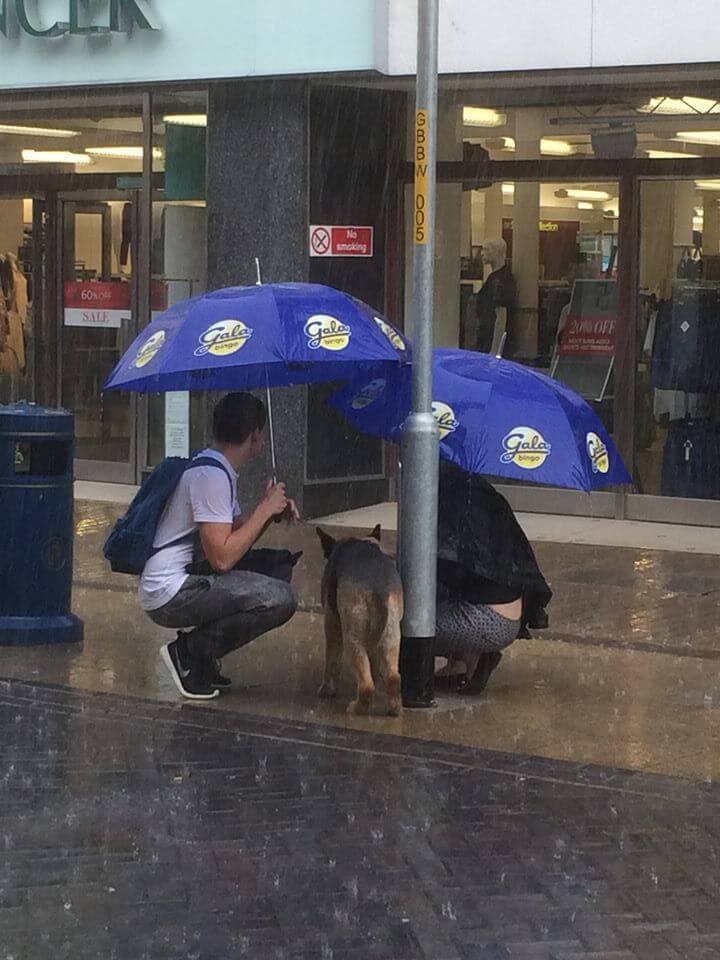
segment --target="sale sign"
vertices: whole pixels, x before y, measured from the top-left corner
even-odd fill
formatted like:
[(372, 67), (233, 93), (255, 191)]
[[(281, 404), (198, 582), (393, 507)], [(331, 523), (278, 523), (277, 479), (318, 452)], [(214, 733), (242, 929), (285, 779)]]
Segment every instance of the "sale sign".
[(123, 321), (131, 318), (131, 288), (129, 283), (119, 282), (77, 282), (69, 281), (64, 284), (64, 326), (72, 326), (120, 329)]
[(615, 332), (616, 318), (603, 316), (581, 316), (569, 314), (567, 320), (566, 326), (561, 339), (560, 350), (561, 355), (590, 356), (613, 356), (615, 352)]
[(368, 226), (311, 225), (309, 229), (309, 251), (311, 257), (362, 257), (369, 258), (373, 256), (374, 234), (374, 227)]
[(592, 357), (613, 357), (615, 353), (615, 332), (618, 308), (617, 295), (617, 285), (614, 281), (600, 280), (584, 280), (575, 282), (566, 324), (560, 338), (560, 351), (561, 356)]
[[(129, 321), (132, 315), (131, 298), (131, 284), (123, 281), (69, 281), (64, 284), (64, 326), (92, 327), (106, 329), (120, 329), (124, 321)], [(153, 313), (167, 309), (167, 288), (165, 282), (153, 281), (151, 291), (152, 309)]]

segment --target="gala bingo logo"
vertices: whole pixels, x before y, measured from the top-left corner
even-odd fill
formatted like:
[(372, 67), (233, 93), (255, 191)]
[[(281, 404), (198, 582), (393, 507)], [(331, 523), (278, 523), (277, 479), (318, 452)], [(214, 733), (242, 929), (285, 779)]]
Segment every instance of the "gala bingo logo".
[(142, 368), (148, 364), (157, 354), (164, 344), (166, 339), (166, 331), (160, 330), (150, 336), (139, 348), (133, 364), (136, 368)]
[(504, 451), (500, 458), (500, 462), (504, 464), (513, 463), (524, 470), (535, 470), (542, 466), (551, 453), (551, 446), (538, 431), (531, 427), (525, 426), (519, 426), (512, 429), (503, 439), (503, 445)]
[(222, 357), (230, 355), (240, 350), (253, 335), (253, 329), (247, 326), (243, 322), (236, 319), (229, 319), (214, 323), (199, 337), (199, 345), (194, 352), (196, 357), (200, 357), (210, 354), (217, 357)]
[(586, 449), (591, 462), (592, 473), (608, 474), (610, 467), (610, 460), (609, 453), (606, 446), (600, 437), (595, 432), (588, 432), (586, 439)]
[(402, 352), (406, 351), (406, 346), (402, 337), (393, 327), (380, 317), (375, 316), (374, 319), (376, 324), (394, 348)]
[(448, 404), (440, 401), (436, 401), (432, 403), (432, 411), (437, 423), (441, 440), (443, 440), (449, 435), (455, 432), (459, 425), (459, 421), (456, 419), (454, 411)]
[(383, 379), (375, 379), (362, 388), (362, 389), (353, 399), (350, 407), (354, 410), (362, 410), (368, 407), (383, 394), (386, 386), (386, 381)]
[(312, 350), (324, 349), (335, 352), (345, 350), (349, 344), (351, 336), (351, 328), (337, 318), (327, 315), (318, 314), (310, 317), (304, 326), (304, 332), (308, 342), (308, 347)]

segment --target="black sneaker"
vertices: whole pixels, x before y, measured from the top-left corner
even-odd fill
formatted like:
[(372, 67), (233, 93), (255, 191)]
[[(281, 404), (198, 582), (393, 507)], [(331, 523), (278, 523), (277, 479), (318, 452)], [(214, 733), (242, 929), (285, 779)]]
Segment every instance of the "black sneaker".
[(213, 674), (211, 682), (213, 686), (220, 691), (228, 689), (232, 686), (232, 679), (223, 675), (221, 671), (221, 661), (217, 659), (213, 661)]
[(212, 673), (207, 664), (195, 662), (188, 667), (182, 663), (178, 650), (178, 640), (169, 643), (161, 648), (161, 656), (179, 692), (188, 699), (201, 700), (208, 700), (216, 698), (219, 694), (219, 690), (212, 683)]

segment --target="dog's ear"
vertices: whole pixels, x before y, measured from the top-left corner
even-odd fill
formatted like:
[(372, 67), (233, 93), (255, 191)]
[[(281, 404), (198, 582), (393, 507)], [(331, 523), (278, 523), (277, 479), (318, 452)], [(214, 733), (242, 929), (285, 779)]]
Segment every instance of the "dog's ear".
[(376, 540), (379, 542), (381, 541), (381, 524), (377, 524), (372, 531), (369, 537)]
[(328, 534), (324, 532), (321, 528), (317, 527), (316, 531), (321, 542), (325, 558), (328, 559), (336, 544), (336, 540)]
[(299, 551), (291, 554), (290, 559), (291, 564), (293, 567), (296, 565), (303, 555), (303, 551)]

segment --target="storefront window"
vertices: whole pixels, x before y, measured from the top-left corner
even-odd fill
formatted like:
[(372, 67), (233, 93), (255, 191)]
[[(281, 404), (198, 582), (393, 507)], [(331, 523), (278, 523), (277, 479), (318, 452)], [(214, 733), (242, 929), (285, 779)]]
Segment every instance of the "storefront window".
[[(183, 92), (172, 96), (155, 96), (154, 101), (154, 139), (153, 170), (162, 174), (162, 188), (154, 191), (152, 211), (152, 313), (156, 313), (181, 301), (205, 293), (207, 286), (206, 136), (207, 120), (206, 97), (204, 93)], [(153, 467), (166, 456), (186, 456), (203, 445), (206, 414), (206, 404), (204, 395), (179, 392), (165, 395), (151, 396), (148, 400), (148, 424), (147, 467)]]
[(659, 180), (641, 184), (641, 235), (637, 389), (635, 433), (638, 489), (640, 493), (699, 500), (720, 500), (720, 180)]

